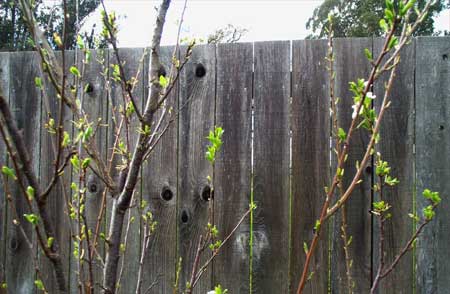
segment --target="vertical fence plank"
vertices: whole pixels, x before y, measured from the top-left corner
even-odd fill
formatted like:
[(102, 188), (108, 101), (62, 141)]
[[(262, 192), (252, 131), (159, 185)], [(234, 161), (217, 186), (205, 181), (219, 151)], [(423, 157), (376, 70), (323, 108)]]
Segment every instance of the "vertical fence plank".
[[(215, 46), (210, 45), (196, 47), (188, 63), (183, 70), (180, 80), (180, 96), (179, 139), (178, 191), (180, 191), (178, 199), (178, 212), (177, 221), (179, 225), (178, 232), (178, 255), (183, 259), (180, 277), (180, 288), (184, 289), (187, 281), (189, 281), (192, 267), (200, 235), (204, 235), (205, 230), (208, 220), (209, 201), (205, 201), (202, 196), (206, 196), (208, 189), (207, 175), (212, 176), (212, 169), (205, 157), (207, 143), (206, 137), (214, 125), (215, 93)], [(204, 273), (194, 293), (205, 293), (211, 289), (211, 269)]]
[[(413, 152), (414, 136), (414, 86), (415, 50), (414, 42), (403, 50), (400, 64), (396, 72), (396, 78), (389, 99), (392, 103), (384, 115), (380, 131), (380, 142), (376, 147), (376, 151), (381, 153), (383, 160), (387, 161), (391, 167), (391, 175), (401, 182), (396, 186), (383, 188), (383, 200), (388, 202), (393, 207), (389, 210), (393, 217), (385, 222), (384, 244), (386, 253), (385, 257), (385, 265), (390, 265), (401, 248), (406, 244), (413, 232), (413, 223), (407, 212), (413, 212), (414, 178), (414, 156)], [(408, 253), (397, 266), (393, 273), (380, 283), (380, 293), (413, 293), (413, 255)], [(374, 85), (374, 93), (376, 97), (373, 103), (378, 114), (383, 98), (386, 84), (389, 77), (386, 72)], [(374, 216), (373, 229), (374, 233), (373, 246), (373, 279), (375, 277), (379, 262), (379, 238), (378, 219)], [(382, 50), (384, 39), (378, 38), (374, 40), (374, 57)], [(379, 194), (375, 193), (374, 201), (379, 201)]]
[[(70, 164), (60, 177), (50, 193), (48, 197), (47, 208), (51, 221), (55, 224), (55, 237), (58, 242), (65, 276), (68, 282), (70, 273), (69, 268), (71, 253), (71, 232), (68, 208), (65, 201), (70, 201), (71, 167)], [(45, 188), (54, 176), (57, 150), (57, 135), (45, 129), (41, 129), (40, 174), (41, 185)], [(56, 90), (48, 79), (45, 79), (46, 91), (47, 98), (43, 97), (41, 121), (41, 127), (48, 123), (50, 119), (54, 119), (57, 126), (59, 115), (59, 104), (62, 100), (57, 98)], [(58, 291), (57, 282), (54, 276), (53, 266), (46, 256), (40, 251), (40, 267), (44, 279), (44, 283), (47, 289), (51, 293)], [(72, 111), (66, 106), (64, 106), (63, 125), (64, 129), (70, 136), (72, 133)], [(66, 51), (66, 71), (74, 61), (74, 52)], [(60, 167), (67, 155), (67, 151), (61, 150)], [(62, 55), (58, 52), (57, 57), (62, 66)], [(70, 78), (65, 82), (70, 83)]]
[[(140, 238), (140, 218), (137, 207), (141, 204), (141, 182), (138, 181), (135, 192), (133, 195), (132, 206), (127, 212), (125, 219), (121, 243), (125, 246), (120, 259), (118, 273), (118, 293), (134, 293), (136, 288), (137, 274), (139, 266), (140, 250), (141, 239)], [(142, 57), (144, 50), (136, 48), (120, 48), (119, 55), (124, 71), (125, 76), (130, 83), (134, 83), (133, 90), (133, 97), (138, 105), (140, 111), (142, 112), (142, 104), (144, 92), (144, 70)], [(117, 150), (119, 146), (115, 146), (116, 137), (122, 118), (119, 110), (128, 108), (124, 103), (130, 103), (127, 99), (128, 96), (122, 92), (122, 87), (120, 82), (116, 81), (111, 83), (111, 91), (108, 108), (108, 144), (106, 156), (110, 157), (114, 149)], [(130, 155), (135, 147), (137, 140), (139, 127), (140, 127), (138, 118), (134, 114), (127, 122), (123, 122), (120, 135)], [(119, 154), (115, 154), (111, 171), (115, 179), (119, 179), (120, 167), (124, 161), (129, 160)], [(118, 65), (117, 59), (113, 50), (109, 50), (109, 68)], [(111, 198), (108, 195), (107, 216), (107, 221), (110, 220), (110, 216), (112, 204)]]
[[(173, 293), (173, 287), (175, 279), (176, 264), (177, 222), (178, 220), (176, 216), (177, 208), (177, 164), (178, 120), (175, 116), (178, 103), (178, 82), (167, 99), (167, 113), (165, 117), (161, 122), (161, 132), (170, 122), (170, 125), (158, 144), (143, 167), (143, 190), (142, 197), (148, 202), (155, 221), (158, 222), (156, 230), (148, 242), (149, 246), (146, 250), (146, 257), (144, 261), (144, 278), (142, 286), (143, 292), (155, 282), (157, 282), (153, 287), (151, 293), (157, 293), (166, 294)], [(163, 68), (161, 75), (165, 72), (168, 78), (172, 64), (172, 58), (174, 47), (161, 47), (160, 57)], [(155, 116), (155, 123), (159, 122), (162, 114), (160, 109)], [(146, 80), (148, 75), (147, 70), (145, 74)], [(143, 229), (141, 229), (141, 234), (144, 234)], [(148, 70), (148, 62), (145, 65)]]
[(417, 210), (418, 214), (422, 215), (422, 208), (430, 204), (421, 195), (425, 187), (435, 191), (440, 191), (443, 197), (443, 201), (436, 211), (436, 217), (425, 229), (417, 244), (417, 293), (446, 293), (450, 287), (450, 280), (449, 276), (450, 268), (450, 253), (448, 249), (450, 225), (450, 203), (448, 199), (450, 188), (450, 167), (450, 135), (449, 131), (450, 127), (450, 38), (431, 38), (421, 37), (416, 40), (416, 144)]
[[(214, 179), (215, 184), (214, 203), (214, 211), (215, 221), (220, 233), (219, 239), (222, 240), (231, 232), (248, 208), (250, 203), (251, 175), (251, 116), (253, 48), (253, 44), (249, 43), (239, 44), (219, 44), (217, 48), (217, 90), (216, 113), (216, 124), (224, 128), (223, 145), (216, 161)], [(247, 217), (230, 240), (221, 250), (214, 263), (214, 285), (220, 284), (231, 293), (249, 293), (249, 253), (250, 219)]]
[[(37, 52), (20, 52), (11, 54), (10, 65), (11, 66), (10, 73), (11, 80), (10, 85), (10, 107), (18, 127), (22, 132), (23, 137), (28, 149), (29, 154), (32, 160), (32, 167), (37, 176), (39, 176), (40, 137), (41, 95), (34, 82), (35, 77), (39, 75), (39, 58)], [(30, 213), (29, 207), (26, 203), (25, 196), (19, 188), (17, 184), (9, 181), (16, 213), (9, 213), (8, 218), (7, 255), (6, 262), (8, 266), (6, 275), (8, 288), (8, 292), (13, 293), (33, 293), (35, 288), (34, 284), (35, 276), (34, 263), (37, 253), (35, 232), (31, 225), (27, 222), (23, 216), (26, 213)], [(21, 224), (28, 238), (33, 245), (33, 249), (30, 249), (28, 243), (18, 227), (12, 223), (16, 218)]]
[[(291, 187), (292, 191), (291, 210), (292, 217), (291, 224), (291, 240), (290, 293), (296, 293), (299, 279), (302, 272), (305, 259), (303, 246), (304, 242), (310, 244), (313, 234), (313, 229), (316, 221), (320, 216), (320, 211), (325, 199), (324, 187), (329, 184), (329, 144), (330, 124), (328, 111), (329, 107), (329, 84), (325, 58), (327, 54), (327, 41), (307, 41), (297, 41), (293, 42), (292, 95), (292, 180)], [(323, 226), (319, 247), (317, 249), (310, 267), (310, 272), (314, 272), (314, 276), (305, 289), (306, 293), (326, 293), (328, 280), (328, 230)]]
[[(108, 95), (105, 85), (105, 78), (102, 74), (104, 66), (108, 65), (108, 51), (96, 50), (98, 51), (92, 51), (90, 63), (86, 65), (84, 76), (84, 85), (89, 84), (92, 88), (84, 94), (82, 103), (88, 121), (93, 123), (93, 127), (97, 126), (95, 137), (91, 140), (90, 144), (96, 148), (100, 154), (100, 158), (106, 165), (107, 137), (107, 129), (104, 125), (108, 123), (107, 114), (108, 116)], [(96, 175), (92, 171), (88, 170), (86, 177), (86, 184), (87, 188), (85, 204), (85, 212), (87, 223), (87, 229), (92, 231), (92, 235), (94, 235), (98, 217), (100, 213), (102, 205), (102, 197), (105, 187), (103, 181)], [(96, 292), (100, 291), (100, 286), (102, 282), (102, 276), (103, 269), (94, 254), (93, 262), (94, 282), (94, 288)], [(78, 58), (78, 67), (81, 72), (83, 55), (80, 51)], [(98, 254), (104, 258), (104, 247), (100, 245), (97, 248)], [(73, 181), (78, 183), (78, 174), (73, 174)], [(88, 264), (84, 262), (83, 268), (88, 272)], [(81, 157), (84, 158), (88, 156), (83, 150)], [(102, 222), (100, 231), (106, 231)], [(91, 164), (95, 168), (97, 168), (94, 159)], [(83, 280), (87, 281), (88, 276), (86, 275)], [(75, 135), (77, 134), (77, 130), (75, 130)], [(87, 255), (87, 248), (85, 248), (86, 252)]]
[[(3, 185), (3, 181), (0, 181), (0, 250), (0, 284), (5, 283), (6, 281), (6, 270), (7, 266), (6, 261), (6, 250), (7, 246), (6, 242), (7, 236), (7, 225), (8, 205)], [(10, 53), (0, 53), (0, 88), (4, 99), (9, 103), (10, 79)], [(7, 165), (7, 151), (5, 145), (0, 135), (0, 168), (5, 165)], [(6, 293), (6, 290), (0, 287), (0, 293)]]
[(289, 161), (290, 153), (289, 130), (290, 65), (290, 42), (259, 42), (254, 44), (255, 60), (254, 87), (254, 103), (255, 107), (254, 122), (254, 199), (258, 207), (254, 214), (253, 236), (252, 293), (286, 293), (288, 286), (289, 230), (289, 199), (290, 195), (289, 180)]
[[(371, 278), (371, 230), (372, 226), (370, 213), (371, 205), (371, 167), (368, 167), (361, 177), (363, 181), (355, 189), (345, 207), (347, 218), (347, 234), (353, 240), (349, 247), (350, 254), (352, 261), (351, 275), (355, 284), (354, 293), (366, 293), (370, 290)], [(335, 47), (336, 97), (340, 97), (338, 108), (338, 118), (339, 126), (348, 131), (351, 122), (353, 99), (349, 87), (349, 82), (355, 81), (359, 78), (368, 79), (370, 65), (364, 54), (365, 47), (372, 52), (372, 38), (355, 38), (353, 39), (335, 39)], [(345, 265), (345, 256), (343, 250), (341, 234), (341, 211), (334, 216), (335, 222), (332, 246), (332, 263), (331, 267), (332, 293), (348, 293)], [(370, 136), (365, 130), (359, 129), (354, 132), (351, 140), (348, 159), (344, 166), (345, 174), (343, 178), (344, 189), (349, 185), (356, 171), (356, 161), (361, 161)], [(333, 166), (331, 176), (336, 172)]]

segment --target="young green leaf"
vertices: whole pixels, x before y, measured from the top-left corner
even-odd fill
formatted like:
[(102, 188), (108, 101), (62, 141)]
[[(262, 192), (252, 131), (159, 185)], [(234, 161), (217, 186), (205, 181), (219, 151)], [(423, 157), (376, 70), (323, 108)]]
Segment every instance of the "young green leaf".
[(39, 217), (37, 215), (33, 214), (24, 214), (25, 219), (30, 223), (34, 225), (37, 225), (39, 221)]
[(42, 281), (43, 280), (37, 279), (39, 280), (35, 280), (34, 283), (38, 290), (40, 290), (44, 291), (45, 289), (44, 285)]
[(2, 169), (2, 173), (6, 176), (11, 178), (15, 180), (17, 180), (17, 177), (16, 177), (14, 169), (10, 168), (6, 166), (3, 166)]
[(54, 237), (49, 237), (47, 240), (47, 247), (50, 248), (51, 248), (54, 242)]
[(26, 194), (27, 194), (29, 200), (32, 201), (34, 197), (35, 193), (35, 191), (33, 187), (29, 186), (28, 186), (26, 190)]
[(35, 84), (37, 88), (42, 89), (43, 87), (42, 79), (39, 77), (35, 77)]
[(79, 78), (81, 77), (79, 76), (81, 76), (79, 71), (77, 67), (73, 66), (71, 67), (70, 68), (70, 72), (75, 76)]

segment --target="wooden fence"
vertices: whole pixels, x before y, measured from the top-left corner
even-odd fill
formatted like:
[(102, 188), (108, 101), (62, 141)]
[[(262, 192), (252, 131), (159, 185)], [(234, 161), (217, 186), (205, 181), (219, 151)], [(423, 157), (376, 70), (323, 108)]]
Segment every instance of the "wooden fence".
[[(180, 275), (181, 284), (188, 280), (198, 239), (206, 226), (208, 183), (206, 177), (214, 172), (214, 218), (222, 239), (235, 226), (253, 198), (258, 207), (253, 216), (253, 223), (246, 219), (203, 277), (195, 293), (205, 293), (219, 283), (232, 293), (295, 293), (305, 256), (302, 243), (310, 241), (319, 210), (324, 200), (324, 187), (329, 183), (333, 159), (330, 150), (329, 86), (325, 60), (327, 41), (303, 40), (197, 46), (169, 101), (181, 113), (143, 169), (138, 195), (149, 202), (158, 224), (145, 259), (143, 289), (157, 282), (148, 293), (172, 293), (178, 257), (183, 259)], [(425, 203), (420, 195), (424, 187), (440, 191), (444, 198), (434, 221), (428, 226), (413, 252), (405, 257), (391, 276), (382, 282), (380, 293), (450, 293), (450, 200), (450, 84), (450, 38), (425, 37), (416, 39), (405, 49), (391, 98), (392, 104), (385, 116), (378, 149), (393, 167), (392, 173), (401, 182), (385, 196), (392, 205), (393, 218), (386, 225), (387, 260), (391, 261), (413, 232), (415, 226), (407, 213), (420, 210)], [(39, 59), (35, 53), (0, 53), (0, 81), (34, 160), (34, 167), (42, 183), (47, 183), (53, 172), (53, 148), (44, 124), (48, 121), (47, 113), (57, 114), (57, 102), (44, 103), (34, 81), (39, 74)], [(7, 282), (8, 293), (32, 293), (35, 289), (34, 255), (38, 261), (50, 294), (56, 287), (49, 263), (34, 249), (30, 250), (21, 233), (11, 221), (16, 218), (0, 184), (0, 244), (1, 278)], [(374, 177), (370, 165), (346, 207), (349, 234), (354, 238), (349, 249), (353, 260), (352, 275), (356, 284), (354, 293), (367, 293), (377, 266), (377, 232), (373, 216), (369, 213), (374, 197), (371, 187)], [(365, 47), (376, 54), (381, 48), (383, 40), (368, 38), (355, 39), (336, 39), (335, 44), (336, 95), (341, 98), (338, 114), (341, 127), (349, 127), (352, 109), (348, 82), (368, 77), (370, 66), (364, 54)], [(346, 293), (346, 279), (340, 233), (340, 214), (328, 224), (313, 260), (314, 275), (307, 287), (306, 293)], [(94, 86), (83, 102), (91, 117), (101, 117), (109, 126), (100, 127), (96, 142), (106, 157), (113, 144), (112, 109), (120, 103), (118, 85), (106, 92), (104, 79), (99, 73), (101, 66), (94, 61), (87, 69), (86, 79)], [(61, 185), (50, 196), (51, 215), (58, 225), (57, 232), (72, 293), (77, 293), (76, 278), (65, 198), (69, 195), (70, 172), (63, 176), (65, 187)], [(129, 231), (119, 293), (134, 293), (142, 237), (141, 222), (135, 221)], [(135, 92), (141, 102), (147, 93), (147, 63), (139, 64), (144, 49), (120, 49), (127, 75), (132, 77), (139, 67), (142, 73)], [(100, 210), (103, 187), (99, 179), (91, 174), (88, 178), (87, 215), (88, 223), (92, 228)], [(224, 127), (224, 143), (213, 171), (204, 156), (207, 143), (205, 137), (215, 124)], [(354, 136), (344, 179), (346, 185), (350, 182), (356, 161), (361, 159), (369, 136), (358, 130)], [(15, 209), (20, 219), (28, 209), (18, 190), (12, 187)], [(379, 107), (386, 77), (374, 84), (375, 100), (374, 107)], [(164, 65), (169, 66), (172, 48), (163, 48)], [(7, 164), (6, 148), (0, 144), (0, 163)], [(111, 52), (104, 62), (116, 63)], [(100, 283), (101, 270), (98, 266), (95, 276)], [(71, 116), (66, 112), (66, 126), (70, 125)], [(25, 230), (31, 237), (31, 228), (25, 224)], [(250, 235), (254, 245), (249, 247)], [(48, 90), (51, 98), (55, 91)]]

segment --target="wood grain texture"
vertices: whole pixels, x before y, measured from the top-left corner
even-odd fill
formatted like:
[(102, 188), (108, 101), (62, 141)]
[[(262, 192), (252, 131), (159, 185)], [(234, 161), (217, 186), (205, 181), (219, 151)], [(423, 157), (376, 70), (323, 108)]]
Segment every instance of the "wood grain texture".
[[(393, 217), (385, 223), (384, 246), (386, 252), (385, 259), (385, 264), (390, 265), (395, 257), (411, 236), (413, 232), (413, 223), (407, 212), (413, 212), (414, 178), (414, 156), (413, 152), (414, 136), (414, 81), (415, 59), (415, 47), (413, 42), (401, 52), (401, 62), (396, 72), (397, 76), (392, 88), (389, 98), (391, 105), (385, 113), (380, 130), (380, 142), (376, 147), (376, 151), (381, 153), (383, 160), (387, 161), (391, 167), (391, 176), (398, 178), (400, 182), (396, 187), (386, 187), (383, 192), (383, 200), (388, 202), (393, 207), (389, 210)], [(402, 260), (393, 273), (380, 282), (379, 293), (413, 293), (413, 254), (408, 254)], [(377, 97), (374, 101), (374, 106), (378, 114), (383, 98), (386, 84), (389, 77), (387, 72), (374, 84), (374, 93)], [(377, 218), (374, 218), (373, 229), (374, 233), (373, 250), (373, 279), (375, 277), (379, 262), (379, 232)], [(380, 52), (385, 40), (377, 37), (374, 41), (374, 56)], [(375, 192), (374, 201), (379, 201), (379, 194)]]
[[(3, 181), (0, 181), (0, 250), (0, 283), (6, 282), (6, 270), (7, 266), (6, 262), (7, 246), (6, 239), (7, 241), (7, 226), (8, 205), (3, 185)], [(1, 52), (0, 55), (0, 88), (3, 95), (7, 102), (9, 102), (10, 80), (10, 54)], [(8, 164), (7, 159), (7, 154), (6, 147), (0, 135), (0, 167)], [(0, 293), (2, 294), (6, 293), (6, 289), (0, 289)]]
[(450, 216), (448, 212), (450, 208), (448, 197), (450, 189), (450, 170), (449, 166), (450, 160), (450, 135), (449, 131), (450, 127), (450, 41), (449, 37), (439, 38), (431, 38), (421, 37), (416, 39), (416, 150), (417, 211), (421, 216), (422, 208), (430, 204), (422, 197), (422, 193), (425, 188), (440, 192), (443, 197), (443, 201), (436, 211), (436, 217), (425, 229), (417, 244), (417, 275), (416, 279), (417, 283), (416, 293), (446, 293), (450, 287), (450, 269), (448, 245), (450, 241)]
[[(212, 176), (212, 167), (205, 157), (207, 143), (206, 136), (214, 126), (216, 58), (215, 58), (215, 45), (196, 46), (188, 64), (183, 70), (180, 80), (180, 92), (179, 103), (180, 107), (179, 126), (178, 149), (178, 203), (177, 221), (178, 225), (178, 256), (183, 259), (180, 277), (180, 286), (182, 290), (189, 279), (200, 235), (204, 235), (206, 226), (208, 222), (208, 209), (211, 205), (209, 201), (204, 201), (201, 196), (208, 185), (207, 176)], [(203, 294), (211, 289), (212, 272), (210, 268), (203, 276), (194, 292)], [(206, 71), (204, 76), (198, 77), (196, 73), (201, 75), (203, 71), (199, 69), (202, 64)]]
[[(292, 137), (292, 172), (291, 229), (292, 227), (290, 266), (290, 293), (296, 293), (299, 279), (302, 272), (305, 259), (303, 246), (304, 242), (310, 244), (313, 234), (313, 229), (316, 221), (320, 216), (320, 211), (325, 199), (324, 187), (329, 184), (330, 177), (329, 172), (329, 146), (330, 124), (328, 111), (329, 107), (329, 92), (328, 73), (326, 67), (327, 41), (293, 41), (292, 80), (292, 115), (291, 119)], [(328, 281), (328, 231), (325, 225), (322, 230), (322, 236), (309, 270), (314, 273), (313, 279), (306, 286), (305, 293), (326, 293)]]
[[(150, 239), (144, 263), (144, 278), (142, 286), (143, 292), (155, 282), (157, 282), (149, 293), (157, 293), (166, 294), (173, 293), (173, 287), (175, 279), (177, 239), (177, 206), (178, 192), (177, 182), (178, 122), (177, 113), (178, 103), (178, 81), (167, 100), (167, 114), (161, 124), (160, 132), (166, 127), (170, 120), (173, 121), (143, 167), (143, 189), (142, 196), (148, 203), (154, 218), (158, 223), (156, 230)], [(174, 47), (161, 47), (160, 60), (168, 78), (170, 72)], [(162, 109), (155, 114), (154, 125), (161, 119)], [(146, 62), (145, 77), (148, 85), (148, 62)]]
[[(69, 282), (70, 269), (71, 247), (71, 231), (68, 208), (66, 200), (70, 201), (70, 185), (72, 180), (71, 173), (71, 166), (69, 165), (61, 176), (49, 195), (47, 205), (50, 218), (55, 225), (55, 234), (60, 248), (65, 276)], [(57, 150), (57, 139), (56, 134), (48, 132), (45, 128), (41, 130), (40, 163), (40, 178), (42, 187), (46, 188), (48, 184), (52, 179), (54, 175)], [(43, 79), (48, 99), (43, 97), (41, 121), (41, 126), (45, 126), (50, 119), (54, 119), (56, 125), (58, 124), (59, 110), (61, 100), (57, 98), (56, 91), (48, 79)], [(40, 265), (45, 285), (50, 293), (57, 292), (58, 288), (56, 280), (54, 276), (53, 265), (43, 253), (39, 251)], [(72, 112), (68, 107), (64, 107), (63, 126), (65, 131), (72, 136)], [(66, 64), (66, 71), (74, 62), (74, 53), (67, 50), (65, 54)], [(67, 155), (67, 150), (61, 151), (60, 166)], [(56, 55), (62, 66), (62, 56), (59, 51)], [(70, 77), (65, 82), (70, 83)]]
[(290, 154), (289, 131), (290, 64), (290, 42), (286, 42), (259, 42), (254, 44), (254, 60), (255, 64), (254, 83), (254, 198), (257, 209), (254, 214), (253, 235), (252, 293), (286, 293), (288, 289), (289, 241), (289, 158)]
[[(92, 143), (101, 155), (101, 159), (106, 163), (107, 139), (108, 131), (105, 125), (108, 121), (107, 117), (108, 113), (108, 94), (106, 89), (104, 76), (100, 74), (103, 70), (102, 62), (108, 66), (108, 52), (98, 51), (91, 51), (91, 62), (86, 66), (83, 86), (89, 83), (92, 87), (92, 91), (84, 94), (82, 104), (88, 121), (93, 123), (95, 127), (100, 122)], [(87, 193), (86, 194), (85, 212), (87, 221), (87, 229), (94, 231), (101, 208), (102, 198), (103, 192), (105, 187), (103, 181), (91, 171), (89, 169), (86, 176)], [(94, 258), (94, 278), (95, 290), (97, 293), (100, 289), (99, 285), (101, 284), (103, 270), (98, 260)], [(97, 249), (99, 254), (104, 258), (104, 248), (101, 241)], [(82, 52), (80, 52), (78, 58), (78, 67), (81, 71)], [(86, 274), (88, 271), (87, 262), (83, 264)], [(74, 181), (78, 181), (77, 177), (74, 173), (73, 177)], [(81, 157), (89, 156), (83, 151)], [(103, 224), (101, 231), (105, 231)], [(91, 164), (95, 167), (94, 160)]]
[[(369, 293), (371, 282), (372, 224), (370, 211), (372, 202), (371, 195), (371, 167), (368, 167), (361, 177), (363, 181), (355, 189), (345, 206), (347, 217), (347, 234), (353, 240), (349, 248), (350, 255), (353, 262), (351, 270), (352, 278), (355, 284), (354, 293)], [(340, 97), (338, 108), (338, 122), (340, 127), (347, 131), (351, 122), (353, 97), (349, 89), (349, 82), (362, 78), (368, 80), (370, 65), (364, 54), (365, 47), (372, 52), (372, 38), (354, 38), (352, 39), (336, 39), (334, 45), (335, 55), (336, 91), (336, 97)], [(335, 223), (332, 239), (331, 286), (332, 293), (348, 293), (345, 265), (345, 258), (342, 245), (341, 230), (341, 212), (334, 215)], [(365, 152), (366, 146), (369, 140), (369, 135), (366, 130), (358, 129), (353, 133), (349, 148), (348, 159), (344, 166), (345, 174), (343, 178), (344, 189), (348, 187), (356, 171), (356, 161), (361, 161)], [(331, 175), (333, 176), (336, 168), (332, 166)]]
[[(217, 89), (216, 112), (216, 124), (224, 129), (223, 144), (216, 160), (214, 175), (214, 209), (215, 223), (219, 230), (219, 239), (223, 240), (234, 228), (242, 216), (249, 209), (251, 186), (251, 119), (252, 87), (253, 43), (241, 43), (239, 44), (218, 44), (217, 49)], [(231, 293), (249, 293), (249, 254), (250, 220), (248, 216), (214, 261), (213, 285), (220, 284)]]
[[(141, 202), (141, 182), (139, 179), (133, 197), (132, 207), (127, 212), (121, 241), (125, 246), (125, 250), (119, 262), (118, 276), (120, 285), (117, 292), (120, 293), (134, 293), (136, 289), (137, 275), (139, 264), (141, 248), (140, 223), (140, 216), (138, 209)], [(142, 106), (144, 99), (144, 83), (145, 77), (143, 59), (142, 61), (144, 50), (141, 48), (119, 48), (119, 56), (124, 70), (125, 76), (128, 81), (134, 81), (133, 97), (138, 105), (140, 113), (142, 113)], [(107, 149), (109, 157), (113, 149), (118, 129), (122, 119), (120, 109), (126, 109), (125, 103), (130, 103), (127, 93), (124, 95), (120, 82), (112, 82), (111, 87), (111, 93), (108, 100), (108, 145)], [(120, 137), (131, 154), (135, 147), (138, 137), (140, 124), (136, 115), (133, 115), (123, 126)], [(112, 162), (112, 168), (111, 172), (117, 183), (119, 183), (119, 176), (120, 168), (126, 158), (116, 153)], [(112, 199), (108, 194), (107, 199), (108, 204), (107, 209), (106, 225), (109, 225), (110, 216), (112, 205)], [(109, 52), (109, 67), (119, 64), (112, 49)], [(124, 126), (128, 124), (128, 129)]]
[[(28, 148), (28, 152), (32, 159), (32, 167), (37, 176), (39, 176), (40, 157), (41, 107), (41, 95), (34, 82), (36, 76), (39, 76), (39, 58), (37, 52), (21, 52), (19, 53), (11, 53), (10, 58), (10, 107), (18, 128), (22, 133), (25, 143)], [(34, 229), (31, 226), (25, 219), (23, 215), (30, 212), (24, 196), (17, 184), (10, 182), (12, 197), (18, 218), (28, 238), (33, 244), (31, 251), (26, 241), (19, 228), (12, 223), (15, 218), (12, 213), (8, 213), (8, 220), (7, 251), (6, 262), (7, 266), (6, 273), (8, 292), (13, 293), (33, 293), (35, 287), (34, 283), (35, 279), (34, 262), (37, 252), (37, 246)]]

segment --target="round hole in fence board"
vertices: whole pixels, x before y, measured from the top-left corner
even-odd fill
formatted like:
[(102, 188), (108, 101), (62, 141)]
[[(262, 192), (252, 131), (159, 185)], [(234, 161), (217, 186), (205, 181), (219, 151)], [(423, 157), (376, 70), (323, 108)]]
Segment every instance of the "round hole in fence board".
[(204, 201), (207, 201), (212, 200), (210, 199), (214, 197), (213, 191), (212, 193), (211, 191), (211, 187), (208, 185), (206, 185), (203, 189), (201, 195), (201, 196)]
[(440, 125), (439, 128), (439, 130), (444, 130), (445, 127), (442, 125)]
[(164, 66), (161, 66), (158, 71), (158, 77), (161, 76), (162, 76), (166, 77), (167, 73), (167, 72)]
[(442, 57), (443, 60), (446, 61), (448, 60), (448, 54), (443, 54)]
[(181, 213), (181, 219), (182, 223), (186, 224), (189, 220), (189, 216), (187, 210), (185, 209), (183, 209)]
[(98, 188), (96, 183), (90, 183), (88, 187), (90, 193), (96, 193)]
[(19, 243), (16, 237), (12, 237), (10, 241), (9, 246), (12, 251), (16, 251), (19, 247)]
[(161, 198), (166, 201), (170, 201), (173, 197), (173, 193), (169, 187), (163, 187), (161, 194)]
[(368, 166), (365, 168), (365, 172), (369, 174), (373, 173), (372, 172), (372, 166)]
[(206, 74), (206, 69), (203, 64), (199, 63), (195, 68), (195, 75), (197, 78), (201, 78), (205, 76)]

